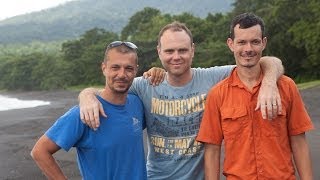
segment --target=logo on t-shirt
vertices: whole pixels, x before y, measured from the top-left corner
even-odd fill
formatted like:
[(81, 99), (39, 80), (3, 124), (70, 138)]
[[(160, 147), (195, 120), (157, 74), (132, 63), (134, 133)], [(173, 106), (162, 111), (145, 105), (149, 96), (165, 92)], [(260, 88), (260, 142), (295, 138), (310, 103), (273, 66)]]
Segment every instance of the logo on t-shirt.
[(132, 123), (133, 131), (136, 132), (141, 130), (141, 127), (139, 119), (138, 119), (134, 117), (132, 117)]

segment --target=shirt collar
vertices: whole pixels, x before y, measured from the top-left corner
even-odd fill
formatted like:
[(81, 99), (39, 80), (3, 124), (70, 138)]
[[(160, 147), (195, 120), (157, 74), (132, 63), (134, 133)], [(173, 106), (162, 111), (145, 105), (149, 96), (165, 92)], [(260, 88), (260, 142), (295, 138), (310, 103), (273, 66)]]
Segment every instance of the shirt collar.
[[(245, 86), (238, 76), (237, 71), (237, 67), (235, 67), (231, 73), (230, 77), (228, 81), (229, 85), (234, 86), (238, 86), (240, 88), (245, 88)], [(263, 78), (263, 74), (262, 71), (261, 71), (259, 79), (257, 83), (254, 87), (253, 89), (256, 89), (256, 87), (259, 87), (261, 83)]]

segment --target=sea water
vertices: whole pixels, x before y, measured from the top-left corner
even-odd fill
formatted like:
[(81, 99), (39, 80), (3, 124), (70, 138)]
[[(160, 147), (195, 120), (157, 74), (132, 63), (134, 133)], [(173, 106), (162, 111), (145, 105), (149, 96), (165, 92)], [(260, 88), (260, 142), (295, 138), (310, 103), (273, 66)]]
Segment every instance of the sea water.
[(31, 108), (39, 106), (48, 105), (51, 103), (49, 101), (33, 100), (21, 100), (16, 98), (10, 97), (8, 97), (0, 95), (0, 111), (4, 111), (14, 109)]

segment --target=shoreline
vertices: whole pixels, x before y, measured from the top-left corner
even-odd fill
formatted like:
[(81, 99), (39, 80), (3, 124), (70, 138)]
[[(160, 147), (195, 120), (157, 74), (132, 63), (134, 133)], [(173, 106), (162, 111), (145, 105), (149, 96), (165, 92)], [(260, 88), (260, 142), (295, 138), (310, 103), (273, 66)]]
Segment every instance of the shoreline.
[[(72, 91), (62, 90), (60, 91), (44, 91), (22, 92), (0, 92), (0, 94), (23, 100), (37, 100), (50, 101), (51, 105), (39, 106), (34, 108), (16, 109), (5, 111), (0, 111), (0, 179), (13, 179), (17, 180), (32, 179), (46, 179), (33, 161), (30, 155), (30, 151), (38, 138), (54, 123), (56, 119), (73, 106), (78, 104), (77, 98), (80, 91)], [(320, 172), (316, 170), (320, 167), (320, 108), (320, 86), (315, 87), (300, 91), (305, 104), (310, 116), (313, 121), (315, 128), (313, 131), (307, 132), (307, 136), (312, 158), (314, 179), (320, 179)], [(60, 166), (67, 177), (72, 180), (81, 179), (81, 177), (77, 166), (75, 152), (74, 148), (69, 153), (62, 150), (55, 154), (56, 157)]]
[[(17, 180), (30, 179), (46, 179), (34, 162), (30, 156), (30, 152), (37, 139), (53, 124), (57, 118), (74, 105), (78, 104), (77, 97), (79, 92), (73, 91), (35, 91), (31, 92), (2, 92), (1, 95), (3, 95), (24, 100), (30, 100), (34, 99), (46, 101), (51, 101), (50, 105), (38, 106), (33, 108), (15, 109), (4, 111), (0, 111), (0, 156), (0, 179), (13, 179)], [(63, 170), (66, 176), (70, 179), (81, 179), (81, 177), (76, 162), (75, 150), (71, 150), (71, 152), (59, 151), (55, 155), (60, 166)]]

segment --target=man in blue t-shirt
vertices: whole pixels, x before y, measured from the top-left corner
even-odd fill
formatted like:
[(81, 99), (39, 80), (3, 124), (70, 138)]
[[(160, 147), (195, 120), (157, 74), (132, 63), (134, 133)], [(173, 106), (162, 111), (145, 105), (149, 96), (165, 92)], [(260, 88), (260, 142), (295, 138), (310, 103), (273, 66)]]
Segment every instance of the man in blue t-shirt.
[(79, 106), (73, 107), (56, 121), (37, 142), (33, 148), (31, 154), (38, 166), (49, 179), (67, 179), (52, 155), (62, 148), (67, 151), (74, 146), (77, 150), (78, 164), (83, 179), (120, 180), (142, 180), (146, 179), (146, 167), (144, 155), (142, 132), (145, 126), (143, 105), (140, 99), (134, 95), (128, 95), (128, 90), (131, 85), (136, 74), (138, 65), (137, 46), (130, 42), (115, 41), (109, 44), (105, 52), (104, 60), (101, 65), (102, 71), (106, 79), (106, 84), (100, 95), (97, 97), (103, 108), (108, 114), (101, 123), (99, 130), (94, 131), (80, 121)]

